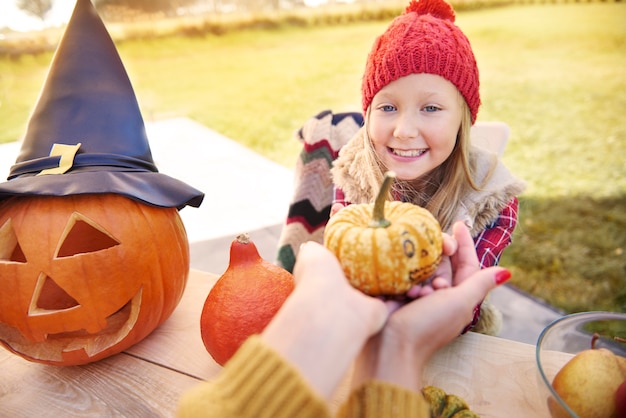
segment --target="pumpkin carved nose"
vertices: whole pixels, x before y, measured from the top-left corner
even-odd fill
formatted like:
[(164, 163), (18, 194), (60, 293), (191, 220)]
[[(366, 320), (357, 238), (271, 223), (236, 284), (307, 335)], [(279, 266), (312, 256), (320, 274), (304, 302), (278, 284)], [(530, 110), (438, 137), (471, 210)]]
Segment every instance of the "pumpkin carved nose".
[(79, 303), (56, 283), (52, 278), (42, 273), (38, 279), (29, 310), (29, 315), (39, 315), (57, 312), (63, 310), (70, 309), (79, 306)]

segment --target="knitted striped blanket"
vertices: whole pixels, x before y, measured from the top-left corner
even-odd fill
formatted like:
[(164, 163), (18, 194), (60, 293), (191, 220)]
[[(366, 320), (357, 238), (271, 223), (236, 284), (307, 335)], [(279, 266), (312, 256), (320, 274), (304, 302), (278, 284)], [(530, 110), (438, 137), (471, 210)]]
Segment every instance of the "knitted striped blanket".
[(326, 109), (308, 120), (296, 133), (296, 138), (304, 144), (294, 170), (294, 193), (289, 205), (287, 217), (280, 236), (278, 245), (277, 264), (292, 273), (300, 244), (309, 241), (323, 242), (324, 227), (328, 221), (333, 197), (333, 185), (330, 170), (333, 161), (337, 158), (339, 150), (347, 143), (363, 124), (363, 117), (361, 113), (354, 112), (344, 113), (334, 113)]

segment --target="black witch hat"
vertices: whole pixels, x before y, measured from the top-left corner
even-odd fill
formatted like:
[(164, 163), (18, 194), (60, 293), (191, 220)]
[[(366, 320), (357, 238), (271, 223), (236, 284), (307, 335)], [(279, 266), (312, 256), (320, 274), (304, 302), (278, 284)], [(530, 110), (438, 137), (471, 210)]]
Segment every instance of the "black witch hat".
[(0, 200), (13, 196), (36, 195), (60, 196), (85, 194), (116, 193), (154, 206), (182, 208), (187, 205), (199, 207), (205, 194), (182, 182), (158, 172), (152, 157), (143, 119), (130, 81), (109, 33), (89, 0), (77, 0), (76, 6), (52, 61), (43, 89), (29, 121), (20, 152), (6, 182), (0, 184)]

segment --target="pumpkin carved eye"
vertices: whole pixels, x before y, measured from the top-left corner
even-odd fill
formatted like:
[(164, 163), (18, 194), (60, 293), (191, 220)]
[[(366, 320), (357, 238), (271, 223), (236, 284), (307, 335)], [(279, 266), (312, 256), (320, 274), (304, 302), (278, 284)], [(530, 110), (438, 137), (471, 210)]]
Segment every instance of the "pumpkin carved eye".
[(20, 246), (16, 235), (11, 223), (10, 219), (5, 222), (5, 224), (0, 229), (0, 261), (4, 261), (22, 263), (26, 263), (26, 258)]
[(94, 252), (106, 249), (120, 244), (121, 243), (117, 240), (102, 227), (93, 221), (78, 212), (74, 212), (70, 218), (61, 237), (58, 250), (56, 251), (55, 258), (69, 257), (80, 254)]

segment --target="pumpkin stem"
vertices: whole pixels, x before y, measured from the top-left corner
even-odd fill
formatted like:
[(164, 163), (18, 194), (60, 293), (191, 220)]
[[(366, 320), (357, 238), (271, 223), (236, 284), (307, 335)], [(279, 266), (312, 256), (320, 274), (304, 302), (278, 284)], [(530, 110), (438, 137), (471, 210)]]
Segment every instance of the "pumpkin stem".
[(237, 242), (241, 243), (242, 244), (248, 244), (250, 241), (250, 237), (248, 233), (240, 233), (236, 238)]
[(391, 186), (397, 175), (392, 171), (385, 172), (383, 182), (380, 189), (375, 201), (373, 211), (373, 218), (370, 224), (371, 227), (377, 227), (386, 228), (391, 224), (384, 216), (385, 203)]
[(230, 260), (228, 268), (239, 266), (248, 263), (257, 263), (264, 260), (261, 257), (256, 246), (250, 237), (248, 233), (242, 233), (237, 236), (236, 239), (232, 241), (230, 248)]

